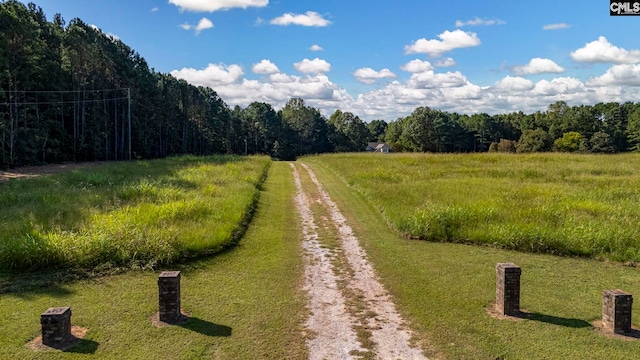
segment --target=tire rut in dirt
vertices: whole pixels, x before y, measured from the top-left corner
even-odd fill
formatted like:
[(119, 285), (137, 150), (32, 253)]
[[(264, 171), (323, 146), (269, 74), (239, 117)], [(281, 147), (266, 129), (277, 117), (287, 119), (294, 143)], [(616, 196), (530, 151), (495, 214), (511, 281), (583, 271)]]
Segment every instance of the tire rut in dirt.
[[(313, 172), (306, 164), (302, 165), (315, 187), (319, 202), (328, 214), (328, 220), (334, 231), (339, 248), (332, 254), (326, 252), (325, 257), (327, 261), (325, 265), (333, 269), (323, 269), (341, 275), (333, 280), (343, 285), (332, 291), (338, 290), (343, 306), (347, 305), (347, 310), (343, 310), (344, 316), (348, 318), (347, 322), (351, 324), (351, 331), (357, 330), (361, 348), (351, 350), (348, 358), (411, 359), (426, 359), (421, 350), (411, 344), (412, 335), (397, 311), (389, 294), (380, 283), (375, 272), (346, 219), (339, 210)], [(323, 251), (321, 241), (312, 225), (322, 220), (313, 220), (318, 215), (312, 213), (309, 198), (302, 186), (296, 166), (292, 165), (297, 188), (296, 205), (301, 216), (305, 230), (305, 246), (318, 244)], [(321, 289), (309, 290), (318, 284), (307, 282), (306, 288), (311, 298), (315, 296), (324, 297)], [(316, 334), (326, 332), (329, 337), (323, 341), (331, 340), (335, 342), (340, 341), (324, 328), (311, 330)], [(341, 263), (335, 266), (330, 260), (331, 256), (337, 256)], [(346, 319), (331, 317), (331, 320), (341, 322)], [(309, 346), (311, 358), (315, 358), (310, 344)], [(310, 306), (313, 318), (314, 309)], [(307, 277), (308, 282), (313, 278)], [(321, 292), (314, 295), (314, 291)]]

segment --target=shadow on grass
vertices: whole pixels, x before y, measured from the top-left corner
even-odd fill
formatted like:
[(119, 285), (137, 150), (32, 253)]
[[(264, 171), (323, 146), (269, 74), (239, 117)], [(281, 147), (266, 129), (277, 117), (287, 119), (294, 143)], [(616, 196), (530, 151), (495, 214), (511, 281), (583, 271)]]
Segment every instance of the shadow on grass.
[(94, 354), (97, 350), (99, 346), (98, 342), (91, 340), (84, 339), (80, 339), (77, 344), (74, 345), (70, 348), (63, 351), (67, 353), (84, 354)]
[(632, 330), (621, 332), (616, 333), (613, 335), (619, 336), (625, 338), (640, 339), (640, 330), (639, 330), (635, 328), (630, 329)]
[(29, 271), (25, 272), (13, 271), (0, 271), (0, 294), (6, 294), (25, 299), (30, 299), (39, 295), (45, 294), (55, 298), (62, 298), (74, 294), (69, 288), (64, 286), (64, 283), (81, 278), (77, 275), (69, 271)]
[(183, 328), (199, 333), (206, 336), (215, 337), (228, 337), (232, 335), (232, 328), (224, 325), (217, 324), (197, 318), (193, 317), (189, 317), (186, 322), (178, 325)]
[(573, 328), (587, 328), (593, 326), (588, 322), (580, 319), (570, 318), (564, 318), (551, 315), (544, 314), (533, 312), (528, 313), (522, 313), (522, 318), (551, 324), (561, 326)]

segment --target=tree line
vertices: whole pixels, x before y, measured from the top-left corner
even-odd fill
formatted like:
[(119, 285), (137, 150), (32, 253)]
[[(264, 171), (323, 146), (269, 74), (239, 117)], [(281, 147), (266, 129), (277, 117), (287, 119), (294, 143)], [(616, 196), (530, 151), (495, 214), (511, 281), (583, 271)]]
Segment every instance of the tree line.
[(563, 102), (552, 103), (546, 111), (527, 114), (521, 112), (499, 115), (450, 113), (420, 106), (409, 116), (390, 122), (376, 120), (366, 123), (354, 114), (338, 110), (328, 118), (299, 98), (293, 98), (278, 112), (268, 103), (255, 102), (246, 107), (229, 107), (212, 88), (195, 86), (149, 67), (144, 58), (121, 41), (76, 18), (67, 23), (58, 13), (49, 22), (41, 8), (32, 3), (26, 5), (16, 0), (7, 0), (0, 3), (0, 168), (68, 161), (89, 161), (163, 157), (180, 154), (267, 154), (280, 159), (291, 159), (304, 154), (344, 151), (363, 151), (368, 141), (388, 142), (394, 151), (455, 152), (507, 151), (519, 152), (546, 151), (620, 152), (640, 150), (640, 105), (631, 102), (570, 106)]
[(244, 108), (227, 106), (212, 88), (193, 86), (168, 74), (160, 73), (149, 67), (144, 58), (121, 41), (76, 18), (67, 24), (59, 13), (49, 22), (41, 8), (32, 3), (26, 5), (16, 0), (0, 1), (0, 168), (67, 161), (89, 161), (163, 157), (180, 154), (270, 154), (277, 158), (292, 159), (299, 155), (332, 151), (336, 148), (358, 150), (361, 146), (337, 144), (331, 141), (349, 141), (318, 110), (305, 105), (303, 99), (292, 99), (277, 113), (270, 104), (255, 102)]
[(464, 152), (492, 151), (509, 152), (541, 152), (545, 151), (611, 153), (640, 150), (640, 103), (625, 102), (621, 104), (614, 102), (591, 105), (570, 106), (562, 100), (549, 105), (548, 110), (527, 114), (521, 112), (493, 115), (482, 113), (470, 115), (444, 112), (424, 107), (417, 108), (410, 116), (389, 123), (384, 139), (397, 151)]

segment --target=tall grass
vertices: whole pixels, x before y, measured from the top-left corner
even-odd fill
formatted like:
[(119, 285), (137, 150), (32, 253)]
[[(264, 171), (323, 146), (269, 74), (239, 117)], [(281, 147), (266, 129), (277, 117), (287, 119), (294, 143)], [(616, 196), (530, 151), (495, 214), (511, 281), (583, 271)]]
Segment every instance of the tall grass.
[(182, 257), (218, 251), (235, 240), (252, 210), (258, 195), (258, 188), (271, 161), (266, 157), (248, 157), (219, 156), (205, 157), (184, 156), (161, 160), (115, 163), (87, 168), (63, 174), (0, 183), (0, 229), (0, 267), (17, 269), (51, 267), (153, 266), (174, 261)]
[(612, 259), (618, 261), (640, 261), (640, 173), (640, 156), (635, 154), (608, 156), (596, 155), (540, 154), (521, 155), (503, 154), (457, 154), (453, 155), (399, 154), (384, 156), (377, 154), (335, 154), (304, 159), (327, 167), (373, 203), (393, 225), (407, 236), (426, 240), (486, 244), (523, 251)]

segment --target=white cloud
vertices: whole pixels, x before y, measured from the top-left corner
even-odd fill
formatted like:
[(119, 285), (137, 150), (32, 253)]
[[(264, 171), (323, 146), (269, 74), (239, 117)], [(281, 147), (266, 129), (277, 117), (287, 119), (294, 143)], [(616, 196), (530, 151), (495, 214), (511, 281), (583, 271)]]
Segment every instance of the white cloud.
[(193, 29), (197, 35), (202, 31), (208, 29), (213, 28), (214, 24), (208, 19), (204, 17), (195, 26), (188, 23), (186, 23), (179, 25), (181, 28), (188, 31)]
[(303, 70), (301, 75), (292, 75), (280, 72), (277, 65), (265, 59), (252, 66), (253, 73), (265, 75), (256, 80), (245, 79), (241, 65), (209, 65), (203, 69), (186, 69), (171, 71), (172, 75), (196, 85), (208, 86), (215, 90), (229, 106), (248, 106), (251, 102), (258, 101), (271, 104), (277, 109), (282, 108), (291, 97), (302, 97), (307, 104), (320, 110), (327, 117), (337, 109), (358, 114), (363, 120), (383, 119), (390, 121), (409, 115), (417, 106), (427, 106), (445, 111), (469, 114), (480, 112), (492, 114), (520, 111), (530, 113), (547, 109), (549, 105), (557, 101), (566, 101), (570, 106), (615, 101), (636, 101), (640, 96), (640, 64), (615, 65), (600, 76), (584, 82), (572, 77), (550, 77), (536, 82), (517, 76), (506, 76), (490, 86), (481, 86), (475, 84), (459, 71), (453, 72), (437, 73), (428, 61), (415, 59), (400, 67), (411, 74), (408, 80), (391, 79), (391, 71), (363, 69), (357, 72), (363, 80), (389, 75), (391, 80), (369, 91), (351, 96), (346, 89), (333, 82), (324, 72), (329, 70), (331, 65), (322, 59), (305, 60), (293, 65)]
[(199, 34), (201, 31), (215, 27), (214, 26), (214, 24), (208, 19), (203, 17), (198, 23), (195, 29), (196, 34)]
[(313, 45), (308, 49), (315, 52), (319, 51), (323, 51), (324, 49), (320, 46), (316, 44)]
[(441, 91), (445, 98), (454, 100), (478, 100), (482, 98), (483, 89), (480, 86), (467, 82), (461, 86), (443, 87)]
[(604, 63), (625, 64), (640, 63), (640, 50), (631, 50), (629, 51), (612, 45), (604, 36), (600, 36), (598, 40), (588, 43), (583, 47), (571, 53), (571, 56), (574, 61), (588, 63)]
[(562, 77), (560, 78), (555, 78), (550, 81), (546, 80), (541, 80), (537, 83), (535, 85), (531, 92), (532, 94), (537, 95), (545, 95), (549, 96), (563, 94), (570, 94), (582, 91), (584, 90), (584, 84), (577, 79), (568, 77)]
[(443, 59), (435, 62), (435, 66), (440, 67), (452, 67), (456, 65), (457, 65), (454, 59), (450, 57), (449, 58)]
[(321, 15), (316, 12), (308, 11), (304, 14), (298, 14), (288, 13), (276, 18), (272, 19), (270, 23), (274, 25), (288, 26), (289, 25), (297, 25), (311, 27), (323, 27), (327, 26), (332, 23), (325, 19)]
[(257, 74), (272, 74), (279, 73), (280, 71), (277, 66), (270, 61), (271, 60), (263, 59), (260, 63), (254, 64), (252, 68), (252, 71)]
[(561, 67), (551, 60), (542, 58), (532, 58), (528, 64), (519, 66), (514, 66), (513, 70), (516, 75), (528, 75), (532, 74), (553, 73), (561, 73), (565, 71), (565, 69)]
[(226, 10), (234, 8), (241, 8), (245, 9), (249, 7), (263, 7), (268, 6), (269, 0), (169, 0), (169, 3), (177, 6), (182, 11), (205, 12), (212, 12), (222, 10)]
[(197, 86), (205, 86), (215, 88), (220, 85), (236, 83), (241, 79), (244, 74), (242, 68), (238, 65), (232, 65), (228, 66), (222, 65), (209, 64), (204, 70), (197, 70), (193, 68), (184, 68), (180, 70), (175, 70), (170, 72), (171, 75), (179, 79), (183, 79)]
[(458, 29), (453, 31), (445, 31), (438, 36), (441, 40), (434, 39), (428, 40), (424, 38), (415, 41), (413, 44), (405, 46), (405, 54), (421, 53), (430, 55), (434, 57), (438, 57), (443, 53), (458, 48), (472, 47), (480, 45), (481, 42), (476, 33), (466, 32)]
[(534, 83), (530, 80), (520, 77), (515, 77), (507, 76), (494, 84), (494, 89), (498, 91), (511, 92), (521, 92), (531, 90), (534, 88)]
[(480, 19), (479, 17), (473, 18), (475, 19), (465, 21), (457, 20), (455, 25), (456, 27), (473, 26), (477, 26), (481, 25), (485, 26), (498, 25), (502, 25), (506, 24), (506, 22), (502, 20), (494, 20)]
[(403, 70), (412, 73), (419, 73), (427, 71), (431, 71), (435, 69), (434, 68), (431, 64), (430, 62), (417, 59), (415, 59), (404, 65), (400, 67)]
[(395, 78), (398, 76), (392, 72), (388, 69), (383, 69), (380, 71), (376, 71), (372, 68), (364, 67), (366, 68), (361, 68), (355, 71), (353, 75), (357, 81), (366, 84), (374, 84), (377, 80), (385, 78)]
[(567, 29), (571, 27), (569, 24), (563, 23), (556, 23), (554, 24), (548, 24), (543, 26), (543, 30), (556, 30)]
[(622, 64), (618, 65), (614, 65), (599, 77), (588, 80), (586, 85), (595, 86), (620, 86), (624, 85), (631, 86), (640, 86), (640, 64)]
[(270, 81), (274, 83), (292, 83), (298, 81), (299, 77), (293, 76), (288, 75), (283, 73), (274, 73), (269, 76)]
[(158, 7), (154, 7), (149, 11), (154, 12), (158, 12), (159, 10), (159, 8)]
[(295, 69), (302, 73), (307, 74), (322, 74), (331, 71), (331, 65), (326, 61), (318, 58), (312, 59), (314, 60), (305, 59), (300, 62), (294, 64)]
[(464, 85), (467, 83), (467, 79), (463, 74), (458, 71), (454, 72), (440, 73), (434, 73), (434, 71), (426, 71), (419, 73), (414, 73), (408, 83), (408, 87), (419, 89), (448, 88), (446, 87), (459, 87)]

